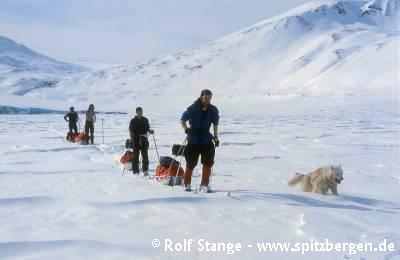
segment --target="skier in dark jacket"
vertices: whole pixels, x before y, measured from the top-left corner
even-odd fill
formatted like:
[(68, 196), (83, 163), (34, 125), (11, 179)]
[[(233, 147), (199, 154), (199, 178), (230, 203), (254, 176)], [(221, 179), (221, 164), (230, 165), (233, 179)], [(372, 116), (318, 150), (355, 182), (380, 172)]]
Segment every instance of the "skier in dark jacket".
[[(211, 104), (212, 92), (207, 89), (201, 91), (201, 95), (182, 115), (181, 120), (181, 124), (187, 136), (187, 140), (188, 142), (185, 151), (186, 168), (184, 174), (184, 183), (186, 191), (191, 191), (191, 177), (194, 169), (198, 162), (199, 157), (201, 154), (202, 172), (202, 177), (200, 189), (201, 191), (210, 192), (209, 181), (211, 173), (211, 169), (214, 163), (215, 151), (215, 147), (219, 146), (218, 134), (219, 112), (216, 106)], [(213, 136), (210, 132), (211, 123), (213, 126)], [(190, 127), (186, 125), (188, 120)]]
[(94, 125), (96, 121), (96, 114), (94, 110), (95, 108), (93, 104), (90, 104), (87, 111), (86, 111), (85, 130), (85, 140), (86, 144), (89, 144), (89, 131), (90, 133), (90, 139), (92, 145), (94, 142)]
[(70, 106), (70, 112), (69, 112), (64, 116), (64, 120), (68, 122), (69, 122), (69, 133), (73, 133), (71, 132), (77, 133), (78, 131), (77, 126), (76, 122), (77, 123), (79, 119), (78, 116), (78, 114), (74, 111), (74, 107), (72, 106)]
[(132, 164), (133, 173), (138, 176), (139, 172), (139, 156), (141, 152), (142, 158), (142, 168), (144, 176), (148, 176), (148, 171), (149, 163), (148, 154), (149, 142), (147, 137), (147, 133), (154, 134), (154, 130), (150, 129), (149, 120), (145, 117), (143, 117), (143, 109), (140, 107), (136, 107), (136, 115), (130, 122), (129, 128), (130, 138), (134, 148), (134, 152)]

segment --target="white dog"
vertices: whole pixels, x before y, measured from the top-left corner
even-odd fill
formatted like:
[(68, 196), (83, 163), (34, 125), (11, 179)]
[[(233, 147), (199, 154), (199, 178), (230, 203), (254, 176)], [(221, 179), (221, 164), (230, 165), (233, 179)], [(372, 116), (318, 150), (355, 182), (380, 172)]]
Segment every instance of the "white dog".
[(334, 166), (330, 165), (332, 166), (328, 166), (316, 169), (316, 170), (306, 175), (298, 173), (289, 181), (288, 185), (293, 186), (297, 184), (302, 184), (302, 191), (307, 192), (313, 192), (322, 194), (326, 194), (329, 188), (333, 194), (338, 195), (337, 184), (340, 184), (343, 179), (343, 171), (340, 165), (338, 166)]

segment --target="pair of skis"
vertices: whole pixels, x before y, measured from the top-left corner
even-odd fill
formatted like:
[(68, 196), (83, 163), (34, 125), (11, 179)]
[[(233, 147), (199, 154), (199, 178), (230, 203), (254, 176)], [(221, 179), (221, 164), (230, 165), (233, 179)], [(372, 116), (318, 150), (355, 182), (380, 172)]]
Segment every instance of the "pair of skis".
[(181, 188), (186, 192), (193, 192), (194, 194), (203, 193), (214, 193), (214, 191), (209, 188), (205, 189), (207, 188), (202, 188), (201, 186), (193, 189), (192, 188), (189, 190), (184, 187)]

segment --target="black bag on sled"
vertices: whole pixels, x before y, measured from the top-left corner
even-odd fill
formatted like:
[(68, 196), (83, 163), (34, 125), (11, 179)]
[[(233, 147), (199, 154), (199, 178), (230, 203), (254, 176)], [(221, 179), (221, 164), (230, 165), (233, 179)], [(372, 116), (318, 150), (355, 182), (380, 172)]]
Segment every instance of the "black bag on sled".
[(180, 165), (178, 161), (168, 156), (161, 156), (160, 159), (160, 165), (161, 165), (167, 168), (171, 167), (172, 164), (172, 167), (179, 167)]
[(186, 145), (184, 145), (174, 144), (172, 147), (172, 154), (176, 156), (184, 156), (184, 152), (186, 148)]
[(133, 148), (134, 148), (133, 143), (133, 141), (132, 143), (130, 139), (126, 139), (126, 144), (125, 142), (126, 149)]

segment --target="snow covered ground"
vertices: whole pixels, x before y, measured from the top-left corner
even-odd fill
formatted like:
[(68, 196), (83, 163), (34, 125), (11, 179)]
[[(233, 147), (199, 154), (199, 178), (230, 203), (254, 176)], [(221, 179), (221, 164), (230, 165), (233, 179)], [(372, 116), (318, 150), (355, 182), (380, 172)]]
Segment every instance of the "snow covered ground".
[[(68, 143), (64, 139), (67, 127), (61, 115), (35, 115), (1, 116), (0, 133), (0, 259), (238, 259), (249, 257), (256, 259), (400, 259), (399, 128), (398, 101), (394, 98), (382, 104), (380, 100), (366, 104), (355, 103), (353, 97), (342, 97), (341, 103), (334, 101), (320, 102), (317, 110), (311, 98), (299, 98), (296, 103), (272, 106), (272, 110), (261, 116), (243, 115), (222, 115), (220, 129), (221, 146), (217, 148), (216, 163), (213, 173), (212, 186), (216, 193), (208, 194), (187, 193), (178, 188), (172, 189), (155, 181), (124, 174), (118, 160), (123, 153), (130, 115), (100, 115), (96, 127), (96, 145), (84, 146)], [(326, 241), (334, 243), (370, 242), (377, 246), (385, 239), (395, 245), (394, 252), (351, 252), (307, 253), (302, 257), (301, 252), (258, 252), (256, 242), (294, 242)], [(286, 185), (294, 172), (306, 173), (318, 167), (329, 164), (341, 164), (344, 170), (344, 181), (338, 188), (340, 196), (304, 193)], [(179, 126), (179, 114), (148, 114), (151, 124), (156, 132), (155, 137), (161, 155), (170, 155), (171, 144), (182, 142), (184, 136)], [(186, 239), (205, 239), (211, 242), (241, 242), (243, 250), (232, 255), (225, 253), (198, 252), (197, 247), (192, 247), (190, 252), (164, 252), (164, 239), (182, 242)], [(152, 174), (158, 161), (153, 144), (149, 149)], [(104, 119), (105, 144), (102, 144), (100, 117)], [(161, 239), (161, 248), (152, 248), (152, 239)], [(195, 186), (200, 183), (200, 174), (197, 170), (193, 182)]]
[[(96, 124), (96, 145), (84, 146), (68, 143), (64, 139), (68, 127), (60, 114), (34, 115), (0, 115), (0, 259), (244, 259), (400, 259), (400, 171), (399, 26), (400, 0), (342, 1), (327, 0), (313, 2), (202, 46), (139, 63), (108, 68), (76, 65), (56, 61), (32, 51), (4, 37), (0, 37), (0, 111), (35, 111), (27, 108), (40, 108), (44, 111), (64, 110), (71, 104), (80, 112), (93, 102), (99, 111), (133, 112), (136, 106), (142, 106), (156, 132), (156, 140), (161, 155), (170, 155), (171, 144), (183, 142), (184, 136), (179, 126), (180, 113), (191, 104), (203, 88), (210, 88), (214, 92), (213, 101), (221, 111), (220, 139), (222, 143), (217, 151), (212, 183), (215, 194), (186, 193), (178, 188), (172, 189), (151, 180), (123, 174), (118, 160), (125, 150), (124, 145), (131, 114), (103, 114), (105, 143), (101, 139), (101, 119)], [(338, 188), (340, 196), (304, 193), (286, 185), (295, 171), (305, 173), (329, 164), (341, 164), (344, 171), (344, 181)], [(258, 252), (257, 242), (279, 242), (290, 243), (323, 242), (327, 239), (332, 243), (350, 243), (371, 242), (375, 248), (386, 239), (387, 243), (394, 243), (393, 251), (375, 252), (330, 251), (326, 253), (276, 252)], [(164, 252), (165, 238), (181, 243), (187, 239), (203, 239), (217, 243), (239, 242), (243, 248), (234, 254), (201, 252), (194, 246), (187, 252)], [(150, 151), (152, 175), (157, 163), (155, 148), (151, 144)], [(161, 239), (161, 248), (152, 247), (152, 239)], [(201, 175), (197, 169), (193, 182), (199, 184)]]

